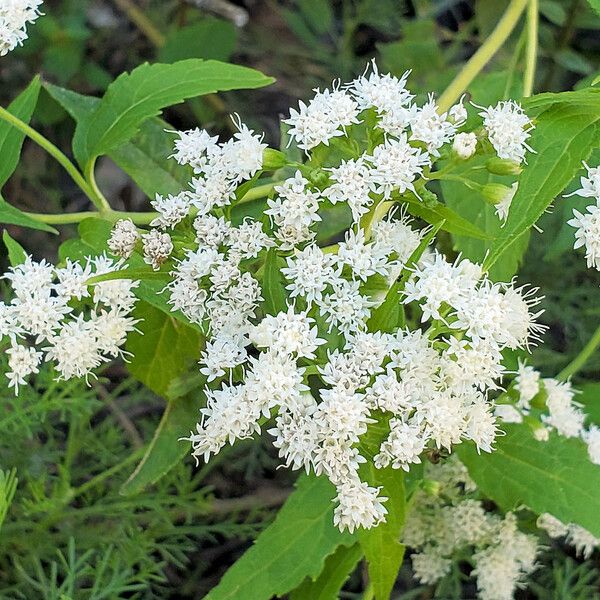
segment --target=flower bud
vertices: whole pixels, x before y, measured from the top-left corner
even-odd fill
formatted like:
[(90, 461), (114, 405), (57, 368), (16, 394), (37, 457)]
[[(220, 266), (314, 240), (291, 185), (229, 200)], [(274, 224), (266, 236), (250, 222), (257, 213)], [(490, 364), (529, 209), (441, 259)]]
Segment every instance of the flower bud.
[(280, 151), (270, 148), (264, 149), (262, 168), (265, 170), (275, 170), (284, 167), (287, 163), (287, 159), (284, 153)]
[(460, 133), (456, 135), (453, 144), (453, 150), (461, 159), (465, 160), (471, 157), (476, 152), (477, 138), (474, 133)]
[(419, 195), (424, 205), (428, 207), (433, 207), (440, 203), (439, 202), (436, 194), (428, 189), (424, 188), (419, 191)]
[(421, 483), (421, 487), (423, 491), (427, 494), (431, 496), (439, 496), (441, 486), (439, 481), (433, 480), (424, 479)]
[(498, 175), (518, 175), (523, 171), (519, 164), (512, 160), (493, 157), (486, 162), (486, 169), (491, 173)]
[(511, 193), (511, 189), (505, 185), (498, 183), (490, 183), (482, 186), (481, 191), (486, 201), (491, 204), (495, 205), (500, 203), (504, 201), (508, 194)]

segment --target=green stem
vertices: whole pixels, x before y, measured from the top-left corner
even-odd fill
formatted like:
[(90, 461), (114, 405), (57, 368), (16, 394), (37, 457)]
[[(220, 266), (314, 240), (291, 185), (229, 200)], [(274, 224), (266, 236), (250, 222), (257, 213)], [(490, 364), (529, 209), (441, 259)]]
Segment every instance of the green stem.
[(151, 42), (154, 46), (159, 47), (163, 46), (165, 44), (166, 38), (146, 15), (143, 11), (130, 0), (114, 0), (114, 2), (119, 8), (125, 12), (131, 21)]
[(83, 191), (90, 200), (96, 204), (96, 200), (92, 189), (76, 167), (63, 152), (58, 149), (55, 145), (37, 131), (2, 107), (0, 107), (0, 119), (4, 120), (22, 132), (45, 150), (59, 162), (69, 174), (78, 187)]
[[(47, 224), (58, 225), (76, 224), (87, 218), (100, 216), (98, 212), (94, 211), (81, 212), (61, 214), (53, 214), (33, 213), (25, 212), (26, 215), (33, 219)], [(158, 212), (132, 212), (116, 211), (112, 210), (108, 211), (104, 210), (101, 214), (102, 218), (115, 222), (120, 219), (129, 219), (137, 225), (147, 225), (158, 216)]]
[(566, 381), (580, 370), (594, 353), (600, 344), (600, 325), (585, 346), (573, 360), (558, 374), (557, 379), (560, 381)]
[(461, 95), (473, 80), (481, 71), (509, 37), (518, 22), (521, 15), (528, 4), (528, 0), (511, 0), (509, 6), (493, 31), (475, 54), (471, 58), (439, 98), (438, 104), (440, 112), (445, 112), (459, 99)]
[(95, 159), (88, 163), (85, 169), (85, 177), (94, 193), (94, 197), (92, 200), (100, 212), (107, 213), (113, 212), (110, 205), (104, 196), (96, 183), (94, 171), (95, 165)]
[(71, 500), (85, 493), (90, 489), (103, 482), (127, 466), (135, 462), (145, 451), (145, 446), (134, 451), (124, 459), (124, 460), (110, 468), (103, 471), (99, 474), (78, 487), (73, 489), (70, 495)]
[(538, 0), (529, 0), (527, 11), (527, 39), (526, 62), (524, 78), (524, 82), (523, 97), (531, 96), (533, 92), (537, 60), (538, 44), (538, 27), (539, 21), (538, 4)]

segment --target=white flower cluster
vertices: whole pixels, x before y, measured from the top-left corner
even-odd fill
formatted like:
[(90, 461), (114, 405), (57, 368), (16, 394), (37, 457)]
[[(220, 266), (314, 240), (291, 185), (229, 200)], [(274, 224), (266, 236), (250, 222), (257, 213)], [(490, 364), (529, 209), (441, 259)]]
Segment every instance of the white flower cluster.
[(415, 577), (423, 584), (434, 584), (450, 573), (453, 565), (469, 556), (474, 566), (472, 574), (477, 580), (478, 596), (481, 600), (512, 600), (516, 589), (522, 584), (526, 575), (535, 569), (538, 550), (537, 538), (519, 531), (515, 513), (507, 513), (504, 517), (487, 511), (476, 493), (476, 487), (460, 461), (453, 456), (444, 462), (434, 465), (427, 464), (425, 478), (437, 482), (435, 495), (420, 490), (412, 502), (413, 510), (409, 513), (401, 541), (414, 550), (411, 558)]
[(10, 343), (7, 350), (9, 371), (7, 375), (10, 387), (14, 387), (17, 394), (20, 385), (26, 385), (26, 377), (38, 372), (40, 363), (45, 360), (53, 362), (59, 379), (69, 379), (73, 377), (88, 377), (96, 367), (125, 353), (121, 350), (128, 333), (134, 330), (136, 321), (129, 315), (136, 301), (133, 290), (138, 283), (126, 279), (104, 281), (91, 286), (86, 283), (91, 277), (107, 274), (119, 269), (121, 264), (103, 255), (89, 259), (84, 263), (67, 261), (64, 267), (55, 267), (45, 261), (35, 262), (28, 256), (24, 263), (11, 268), (4, 276), (11, 284), (13, 297), (10, 303), (0, 303), (0, 336)]
[[(575, 401), (577, 390), (574, 389), (569, 381), (562, 382), (552, 378), (542, 379), (540, 374), (532, 367), (520, 363), (517, 372), (514, 383), (514, 389), (517, 395), (516, 404), (500, 404), (496, 406), (495, 415), (503, 421), (509, 423), (522, 423), (524, 415), (539, 417), (540, 423), (534, 430), (534, 436), (540, 441), (547, 441), (552, 430), (565, 437), (572, 438), (579, 438), (587, 445), (589, 458), (592, 463), (600, 465), (600, 427), (594, 424), (585, 427), (586, 415), (582, 408), (581, 404)], [(532, 401), (539, 393), (543, 399), (543, 404), (532, 407)]]
[[(415, 252), (423, 253), (423, 232), (413, 227), (402, 211), (385, 214), (379, 207), (424, 184), (421, 175), (452, 141), (467, 114), (461, 103), (439, 116), (433, 97), (422, 107), (415, 106), (402, 78), (379, 74), (376, 68), (347, 86), (317, 92), (314, 99), (291, 113), (289, 134), (307, 153), (319, 145), (354, 147), (353, 154), (320, 162), (318, 172), (309, 164), (295, 166), (265, 200), (262, 220), (245, 215), (240, 184), (261, 173), (265, 151), (263, 140), (238, 121), (235, 138), (223, 144), (199, 129), (178, 133), (173, 156), (180, 164), (190, 165), (196, 174), (188, 191), (152, 202), (159, 214), (149, 232), (140, 236), (131, 222), (118, 222), (108, 245), (123, 259), (137, 249), (155, 270), (169, 259), (171, 281), (166, 285), (170, 306), (207, 333), (199, 371), (207, 378), (206, 405), (191, 439), (194, 457), (207, 460), (225, 446), (258, 433), (265, 422), (286, 466), (326, 475), (337, 488), (335, 522), (341, 529), (374, 526), (385, 517), (384, 497), (360, 478), (360, 467), (369, 459), (377, 466), (408, 470), (426, 452), (472, 439), (480, 450), (491, 451), (497, 428), (488, 392), (496, 389), (503, 372), (502, 349), (526, 347), (541, 330), (531, 309), (538, 301), (512, 284), (491, 283), (476, 265), (467, 260), (450, 263), (435, 251), (410, 271), (404, 269)], [(403, 273), (405, 288), (396, 308), (420, 318), (424, 329), (397, 328), (385, 333), (369, 327), (369, 319), (389, 288)], [(339, 202), (347, 204), (354, 220), (337, 244), (324, 249), (317, 244), (317, 228), (326, 210)], [(360, 451), (361, 438), (378, 419), (390, 426), (374, 457)], [(376, 120), (369, 152), (350, 136), (350, 128), (363, 126), (368, 115)], [(280, 300), (274, 301), (273, 286), (278, 286)]]
[[(398, 188), (401, 194), (405, 189), (412, 189), (411, 183), (424, 167), (430, 167), (444, 145), (452, 142), (455, 153), (464, 160), (476, 153), (477, 135), (472, 132), (458, 132), (467, 120), (467, 112), (461, 101), (444, 114), (440, 112), (432, 94), (422, 107), (413, 102), (415, 97), (406, 87), (409, 71), (399, 78), (388, 74), (380, 74), (374, 60), (371, 69), (346, 86), (334, 85), (332, 90), (315, 90), (315, 96), (308, 104), (301, 101), (298, 110), (291, 109), (289, 118), (283, 121), (289, 126), (288, 133), (300, 149), (308, 151), (321, 144), (329, 145), (332, 139), (346, 135), (348, 127), (361, 123), (371, 110), (378, 116), (377, 127), (385, 133), (386, 143), (371, 155), (364, 154), (356, 163), (352, 160), (353, 179), (372, 187), (379, 193)], [(526, 151), (532, 151), (526, 142), (534, 126), (519, 104), (513, 101), (503, 101), (481, 110), (486, 134), (499, 157), (519, 163), (524, 161)], [(361, 167), (371, 164), (371, 175)], [(419, 150), (419, 146), (425, 146), (426, 152)]]
[(530, 131), (535, 127), (520, 105), (512, 100), (499, 102), (495, 107), (482, 108), (480, 115), (484, 118), (484, 127), (488, 135), (489, 140), (500, 158), (510, 160), (519, 164), (524, 161), (526, 151), (534, 152), (526, 142), (530, 135)]
[(3, 0), (0, 4), (0, 56), (3, 56), (23, 43), (27, 38), (27, 25), (34, 22), (40, 15), (39, 8), (44, 0)]
[(537, 526), (541, 529), (545, 530), (549, 537), (554, 539), (564, 537), (567, 544), (571, 545), (575, 548), (577, 555), (582, 555), (584, 559), (588, 559), (596, 548), (600, 545), (600, 540), (587, 530), (579, 525), (572, 523), (566, 525), (558, 519), (548, 513), (543, 513), (537, 520)]
[(572, 195), (576, 195), (586, 198), (593, 198), (596, 202), (590, 205), (586, 208), (587, 212), (583, 214), (577, 210), (573, 209), (574, 217), (567, 223), (576, 229), (574, 249), (584, 247), (588, 267), (600, 270), (600, 166), (590, 167), (584, 163), (587, 173), (587, 177), (581, 177), (581, 188), (575, 191)]

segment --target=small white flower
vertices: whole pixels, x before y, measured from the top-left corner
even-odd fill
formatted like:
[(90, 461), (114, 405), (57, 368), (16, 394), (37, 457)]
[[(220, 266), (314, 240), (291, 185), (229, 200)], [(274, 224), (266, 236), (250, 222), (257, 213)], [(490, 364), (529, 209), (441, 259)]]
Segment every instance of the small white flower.
[(136, 243), (140, 239), (140, 235), (134, 223), (129, 219), (121, 219), (116, 222), (113, 228), (109, 239), (107, 245), (112, 254), (121, 258), (126, 259), (130, 257), (134, 250)]
[(593, 267), (600, 271), (600, 205), (591, 205), (587, 207), (587, 211), (584, 215), (577, 210), (573, 209), (574, 218), (570, 219), (567, 223), (576, 229), (574, 249), (585, 247), (587, 264), (589, 268)]
[(172, 229), (188, 215), (191, 205), (191, 200), (189, 192), (183, 192), (175, 196), (169, 195), (166, 197), (156, 194), (155, 200), (151, 202), (152, 207), (159, 213), (159, 216), (151, 222), (150, 226), (165, 229)]
[(384, 520), (388, 510), (382, 505), (388, 498), (379, 496), (380, 488), (371, 487), (366, 483), (356, 479), (350, 479), (337, 486), (337, 495), (334, 501), (340, 503), (334, 510), (334, 524), (342, 530), (348, 529), (351, 534), (359, 527), (367, 529), (374, 527)]
[(40, 15), (39, 8), (42, 4), (42, 0), (2, 0), (0, 7), (0, 56), (4, 56), (18, 46), (22, 45), (27, 38), (27, 25), (36, 21)]
[(468, 159), (475, 153), (477, 144), (477, 136), (473, 133), (470, 132), (466, 133), (458, 133), (455, 137), (453, 143), (453, 149), (457, 156), (464, 160)]
[(43, 354), (37, 351), (33, 348), (13, 343), (6, 351), (8, 358), (8, 366), (9, 370), (6, 374), (9, 388), (14, 387), (16, 396), (19, 390), (19, 385), (27, 385), (26, 377), (32, 374), (38, 373)]
[(511, 186), (506, 193), (499, 202), (494, 205), (495, 212), (499, 219), (505, 223), (509, 215), (509, 211), (513, 200), (518, 188), (518, 182), (514, 182)]
[(296, 251), (294, 257), (287, 257), (287, 267), (280, 269), (283, 276), (290, 282), (286, 287), (292, 298), (299, 296), (304, 297), (309, 304), (315, 301), (321, 301), (323, 292), (336, 278), (336, 272), (334, 268), (335, 260), (333, 254), (325, 254), (317, 245), (310, 245), (301, 251)]
[(142, 236), (142, 240), (144, 256), (144, 262), (152, 266), (153, 270), (159, 270), (161, 266), (169, 257), (173, 250), (173, 244), (168, 233), (161, 233), (158, 229), (153, 229)]
[(415, 189), (413, 183), (417, 177), (421, 175), (424, 167), (430, 165), (430, 159), (427, 153), (410, 145), (405, 132), (396, 139), (389, 139), (374, 149), (372, 156), (365, 157), (366, 161), (372, 165), (371, 176), (374, 191), (383, 195), (384, 199), (389, 199), (393, 191), (403, 194), (408, 190), (414, 193)]
[(479, 113), (484, 119), (484, 127), (488, 134), (489, 139), (497, 154), (501, 158), (511, 160), (519, 164), (524, 160), (526, 150), (533, 151), (525, 142), (530, 136), (530, 132), (534, 127), (532, 123), (519, 104), (513, 101), (500, 101), (496, 106), (485, 108)]

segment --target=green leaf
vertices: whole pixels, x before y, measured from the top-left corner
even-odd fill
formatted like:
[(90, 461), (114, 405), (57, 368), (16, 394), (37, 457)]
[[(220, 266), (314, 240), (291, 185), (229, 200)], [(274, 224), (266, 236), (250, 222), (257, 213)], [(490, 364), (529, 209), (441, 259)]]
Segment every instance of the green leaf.
[(341, 589), (348, 578), (364, 554), (359, 543), (352, 546), (339, 546), (335, 553), (326, 558), (323, 570), (316, 579), (307, 579), (297, 588), (290, 595), (290, 600), (337, 600)]
[(592, 9), (600, 16), (600, 0), (588, 0), (588, 2)]
[(107, 249), (106, 243), (110, 235), (112, 227), (112, 223), (103, 219), (93, 217), (82, 220), (78, 227), (79, 237), (65, 241), (59, 248), (59, 257), (62, 262), (68, 258), (72, 260), (82, 260), (90, 256), (97, 256)]
[(274, 315), (287, 310), (287, 298), (284, 285), (282, 282), (281, 267), (282, 260), (278, 256), (275, 248), (270, 248), (267, 253), (262, 281), (263, 308), (266, 314)]
[(288, 499), (277, 515), (275, 521), (260, 534), (253, 545), (225, 574), (218, 585), (206, 596), (204, 600), (238, 600), (242, 599), (269, 600), (274, 596), (280, 596), (296, 588), (306, 577), (315, 578), (323, 571), (325, 559), (341, 545), (353, 545), (355, 538), (347, 532), (341, 533), (333, 524), (333, 506), (332, 499), (335, 495), (335, 488), (325, 477), (303, 476), (299, 478), (296, 490)]
[(172, 135), (167, 134), (165, 130), (173, 129), (164, 121), (156, 117), (145, 122), (140, 126), (140, 130), (131, 141), (109, 152), (109, 157), (125, 172), (129, 175), (143, 192), (152, 199), (157, 194), (166, 195), (170, 194), (175, 195), (187, 188), (192, 176), (191, 169), (186, 166), (180, 165), (173, 159), (169, 159), (173, 149)]
[(600, 134), (600, 89), (591, 88), (575, 92), (556, 94), (543, 94), (539, 97), (534, 96), (524, 104), (529, 115), (537, 113), (536, 126), (528, 143), (538, 154), (531, 154), (519, 180), (519, 186), (512, 203), (510, 213), (502, 232), (495, 241), (484, 265), (489, 270), (534, 224), (580, 169), (582, 161), (586, 159), (597, 145)]
[(191, 363), (198, 359), (201, 337), (197, 330), (185, 325), (145, 302), (139, 302), (132, 315), (141, 321), (136, 326), (140, 333), (134, 332), (129, 334), (125, 349), (133, 354), (128, 363), (128, 370), (133, 376), (159, 395), (165, 397), (172, 381), (187, 371)]
[[(497, 237), (503, 233), (503, 223), (498, 217), (495, 212), (494, 206), (485, 201), (482, 195), (477, 192), (467, 190), (463, 183), (444, 179), (441, 183), (444, 199), (449, 206), (490, 236), (488, 240), (483, 240), (456, 234), (452, 236), (454, 249), (461, 253), (466, 258), (478, 263), (482, 263)], [(489, 275), (493, 280), (502, 281), (509, 281), (518, 270), (529, 241), (529, 234), (525, 233), (504, 255), (503, 260), (491, 269)], [(482, 168), (480, 170), (468, 171), (468, 178), (482, 185), (493, 182), (503, 183), (510, 187), (511, 181), (505, 177), (495, 176), (486, 171), (484, 167), (488, 157), (479, 157), (470, 161), (470, 166)]]
[[(6, 121), (0, 121), (0, 189), (1, 189), (17, 167), (25, 134)], [(25, 123), (29, 123), (37, 104), (40, 88), (40, 81), (39, 76), (36, 76), (29, 85), (8, 107), (8, 112), (17, 117)]]
[(223, 60), (229, 60), (235, 50), (237, 39), (237, 30), (231, 22), (209, 17), (191, 25), (173, 31), (168, 35), (164, 45), (159, 51), (158, 58), (160, 62), (169, 63), (191, 58), (197, 58)]
[[(109, 154), (110, 158), (131, 177), (144, 193), (151, 197), (158, 193), (162, 195), (175, 194), (186, 188), (191, 178), (191, 170), (169, 158), (172, 152), (172, 136), (167, 133), (171, 126), (159, 118), (152, 118), (141, 124), (140, 130), (131, 141), (113, 149)], [(44, 83), (46, 90), (70, 115), (77, 123), (89, 117), (100, 103), (100, 99), (82, 95), (50, 84)]]
[(7, 249), (9, 258), (10, 265), (14, 267), (25, 262), (27, 255), (26, 251), (23, 248), (17, 241), (12, 238), (6, 230), (4, 230), (2, 236), (3, 241)]
[(78, 123), (73, 142), (74, 154), (83, 168), (97, 157), (129, 141), (137, 132), (142, 122), (158, 115), (163, 108), (179, 103), (186, 99), (206, 94), (235, 89), (253, 89), (270, 84), (274, 80), (250, 68), (209, 60), (190, 59), (171, 64), (143, 64), (131, 72), (122, 74), (109, 86), (106, 93), (93, 113)]
[(189, 451), (190, 444), (179, 439), (190, 434), (190, 430), (199, 418), (199, 407), (197, 402), (189, 397), (183, 397), (168, 402), (165, 411), (150, 443), (142, 459), (134, 471), (121, 487), (120, 493), (126, 495), (139, 493), (147, 486), (156, 482), (178, 464)]
[(427, 206), (418, 200), (407, 202), (405, 205), (409, 213), (423, 219), (434, 226), (442, 223), (441, 229), (457, 235), (469, 236), (478, 239), (489, 239), (490, 236), (484, 231), (448, 207), (440, 203), (434, 206)]
[(59, 232), (52, 227), (40, 221), (34, 219), (30, 217), (25, 213), (13, 206), (9, 204), (0, 196), (0, 223), (15, 225), (57, 234)]
[(576, 401), (583, 405), (583, 410), (587, 416), (589, 421), (597, 425), (600, 425), (600, 382), (589, 382), (577, 387), (581, 393), (576, 396)]
[(373, 486), (382, 488), (381, 495), (389, 499), (384, 503), (388, 513), (384, 522), (372, 529), (360, 529), (358, 533), (361, 546), (367, 560), (368, 566), (369, 579), (373, 587), (376, 600), (388, 600), (395, 582), (404, 557), (405, 547), (399, 540), (406, 516), (406, 502), (403, 471), (387, 467), (383, 469), (376, 469), (370, 461), (361, 471), (363, 479)]
[(480, 489), (506, 511), (524, 504), (538, 513), (548, 512), (565, 523), (577, 523), (592, 532), (595, 536), (600, 537), (600, 497), (597, 492), (600, 487), (600, 467), (589, 462), (586, 445), (580, 440), (566, 438), (553, 432), (547, 442), (536, 441), (527, 425), (504, 425), (506, 435), (497, 438), (495, 450), (488, 454), (478, 454), (474, 446), (466, 443), (459, 445), (456, 450)]

